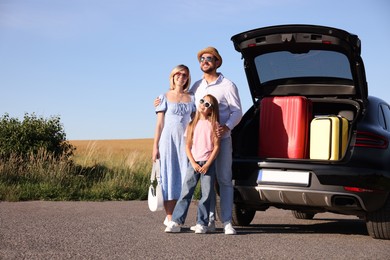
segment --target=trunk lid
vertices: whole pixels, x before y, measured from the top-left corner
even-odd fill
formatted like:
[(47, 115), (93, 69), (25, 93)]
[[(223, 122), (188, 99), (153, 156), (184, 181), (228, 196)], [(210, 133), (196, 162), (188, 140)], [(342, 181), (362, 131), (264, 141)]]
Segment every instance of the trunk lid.
[(244, 67), (254, 104), (265, 96), (285, 96), (298, 95), (316, 98), (327, 97), (359, 100), (363, 104), (367, 99), (368, 93), (364, 66), (361, 56), (361, 44), (358, 36), (339, 29), (329, 27), (310, 25), (282, 25), (256, 29), (237, 34), (231, 38), (237, 51), (241, 53), (244, 61)]

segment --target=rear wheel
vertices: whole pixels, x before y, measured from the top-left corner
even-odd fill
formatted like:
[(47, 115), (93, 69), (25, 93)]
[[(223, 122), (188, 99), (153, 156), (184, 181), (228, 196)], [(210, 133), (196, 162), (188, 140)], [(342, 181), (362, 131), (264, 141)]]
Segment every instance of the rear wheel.
[(313, 219), (315, 214), (316, 213), (312, 213), (300, 211), (292, 210), (292, 212), (293, 216), (297, 219)]
[(233, 204), (232, 220), (232, 224), (234, 225), (241, 226), (249, 226), (254, 217), (256, 212), (256, 210), (244, 208), (236, 204)]
[(390, 238), (390, 198), (388, 198), (383, 208), (379, 210), (372, 212), (367, 213), (366, 216), (366, 224), (368, 232), (370, 236), (376, 239), (385, 239), (389, 240)]
[[(256, 210), (244, 208), (237, 205), (237, 204), (233, 203), (232, 216), (232, 225), (241, 226), (248, 226), (251, 222), (255, 216)], [(220, 196), (218, 190), (218, 186), (216, 186), (216, 218), (217, 216), (220, 221), (221, 219), (221, 215), (222, 209), (221, 211)]]

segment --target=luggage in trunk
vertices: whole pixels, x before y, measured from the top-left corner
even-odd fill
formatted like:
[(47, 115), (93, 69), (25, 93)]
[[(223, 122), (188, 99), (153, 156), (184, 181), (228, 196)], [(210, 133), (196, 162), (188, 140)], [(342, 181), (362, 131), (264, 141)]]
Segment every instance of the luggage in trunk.
[(310, 125), (310, 159), (337, 160), (343, 157), (347, 146), (348, 136), (348, 121), (346, 118), (339, 116), (321, 116), (313, 119)]
[(260, 107), (259, 147), (259, 151), (258, 153), (260, 157), (279, 158), (290, 158), (301, 159), (309, 157), (309, 128), (312, 117), (312, 104), (310, 100), (301, 96), (287, 96), (285, 97), (266, 97), (261, 100)]

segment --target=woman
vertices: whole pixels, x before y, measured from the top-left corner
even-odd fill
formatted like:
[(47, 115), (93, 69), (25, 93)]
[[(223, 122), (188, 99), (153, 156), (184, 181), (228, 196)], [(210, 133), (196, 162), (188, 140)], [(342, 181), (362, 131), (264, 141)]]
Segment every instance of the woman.
[(184, 65), (178, 65), (171, 71), (169, 79), (170, 83), (170, 88), (166, 93), (159, 96), (160, 103), (156, 108), (157, 120), (153, 148), (153, 152), (152, 157), (153, 161), (160, 158), (161, 168), (161, 178), (164, 201), (164, 207), (167, 215), (164, 222), (166, 226), (171, 219), (172, 214), (177, 201), (180, 196), (182, 186), (188, 165), (188, 160), (186, 156), (184, 134), (186, 128), (191, 118), (191, 114), (196, 111), (194, 96), (188, 93), (190, 82), (190, 73), (188, 67)]

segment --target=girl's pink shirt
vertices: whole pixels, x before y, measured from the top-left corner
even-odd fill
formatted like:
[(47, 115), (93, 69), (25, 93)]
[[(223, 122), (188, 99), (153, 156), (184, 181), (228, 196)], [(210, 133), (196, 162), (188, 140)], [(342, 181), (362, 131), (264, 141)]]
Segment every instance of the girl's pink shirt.
[(196, 125), (194, 130), (193, 141), (191, 151), (195, 161), (206, 161), (209, 159), (210, 155), (212, 152), (214, 147), (212, 138), (213, 128), (210, 121), (206, 120), (199, 120)]

